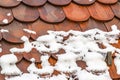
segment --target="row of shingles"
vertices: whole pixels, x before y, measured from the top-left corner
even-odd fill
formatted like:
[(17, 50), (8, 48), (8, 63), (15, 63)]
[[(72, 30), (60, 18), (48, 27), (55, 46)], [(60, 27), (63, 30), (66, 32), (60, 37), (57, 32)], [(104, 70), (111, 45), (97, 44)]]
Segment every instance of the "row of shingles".
[(9, 1), (3, 0), (5, 1), (0, 1), (0, 6), (5, 7), (12, 7), (16, 6), (22, 2), (30, 6), (40, 6), (44, 5), (47, 1), (54, 5), (60, 5), (58, 6), (63, 5), (61, 6), (66, 5), (68, 4), (72, 1), (78, 4), (84, 5), (88, 5), (94, 3), (96, 1), (106, 4), (112, 4), (118, 1), (116, 0), (108, 0), (110, 1), (106, 0), (83, 0), (85, 1), (81, 0), (58, 0), (60, 1), (56, 0), (7, 0)]
[[(64, 9), (64, 12), (63, 12), (61, 8), (59, 7), (54, 6), (47, 3), (45, 5), (39, 8), (39, 12), (38, 12), (37, 8), (34, 7), (34, 8), (26, 6), (22, 4), (21, 4), (18, 6), (12, 9), (13, 14), (14, 15), (8, 16), (8, 13), (11, 13), (10, 9), (9, 12), (7, 9), (7, 13), (3, 13), (4, 15), (1, 19), (1, 24), (6, 24), (10, 23), (13, 19), (13, 16), (18, 20), (24, 22), (31, 22), (36, 20), (37, 18), (38, 20), (39, 14), (40, 12), (40, 15), (41, 19), (47, 22), (54, 23), (63, 21), (65, 18), (66, 17), (69, 19), (71, 20), (78, 21), (83, 21), (87, 20), (90, 16), (90, 14), (88, 17), (87, 11), (84, 6), (83, 8), (81, 5), (80, 9), (76, 4), (72, 3)], [(80, 15), (77, 17), (73, 16), (76, 12), (79, 14), (83, 14), (83, 12), (87, 13), (83, 15), (85, 16), (80, 16)], [(93, 15), (91, 14), (92, 17), (96, 19), (97, 16), (98, 21), (100, 19), (100, 17), (99, 19), (97, 15), (95, 18), (94, 13)], [(3, 20), (6, 19), (8, 20), (8, 23), (4, 23)], [(69, 11), (73, 11), (72, 13), (71, 13), (73, 17), (74, 18), (72, 18)], [(80, 11), (78, 11), (78, 12), (75, 10), (72, 10), (73, 9), (74, 9), (74, 8)], [(69, 9), (67, 8), (71, 7), (73, 8), (71, 9), (71, 10)], [(2, 11), (3, 7), (1, 10), (2, 13), (3, 9)], [(102, 20), (104, 20), (103, 18)], [(64, 13), (65, 12), (65, 14)], [(66, 16), (65, 15), (66, 14)]]
[[(63, 21), (65, 19), (65, 15), (61, 8), (59, 7), (54, 6), (47, 3), (46, 1), (40, 0), (36, 1), (30, 0), (31, 1), (25, 0), (23, 0), (24, 3), (30, 6), (34, 6), (34, 7), (34, 8), (26, 6), (21, 3), (21, 4), (20, 3), (20, 1), (10, 1), (6, 2), (9, 4), (8, 6), (5, 5), (7, 4), (4, 4), (6, 1), (1, 2), (2, 6), (7, 7), (9, 6), (11, 7), (15, 6), (16, 6), (18, 7), (16, 7), (12, 9), (13, 14), (9, 20), (8, 18), (9, 23), (8, 21), (9, 24), (13, 19), (13, 16), (18, 20), (24, 22), (31, 22), (36, 20), (37, 18), (38, 20), (39, 14), (40, 12), (40, 15), (41, 19), (47, 22), (54, 23)], [(65, 5), (71, 2), (72, 3), (70, 0), (63, 1), (49, 0), (48, 1), (57, 5)], [(95, 2), (94, 0), (92, 1), (87, 0), (83, 1), (79, 0), (74, 0), (74, 2), (81, 4), (79, 3), (83, 4), (81, 3), (82, 1), (84, 5), (85, 3), (90, 4), (94, 3)], [(85, 15), (83, 17), (79, 17), (82, 19), (78, 20), (80, 19), (77, 20), (80, 21), (83, 19), (83, 21), (87, 19), (90, 17)], [(81, 11), (81, 10), (85, 11), (85, 8), (82, 9), (82, 6), (81, 8), (77, 8), (77, 5), (76, 8), (74, 4), (73, 8), (75, 8)], [(36, 7), (35, 9), (35, 7), (35, 6), (43, 6), (41, 7), (39, 9), (39, 13)], [(112, 2), (112, 0), (109, 2), (114, 3), (117, 1)], [(64, 10), (66, 14), (67, 16), (67, 14), (66, 10)], [(69, 19), (69, 16), (66, 17)], [(20, 4), (20, 5), (18, 6), (17, 5), (19, 4)], [(44, 6), (41, 5), (45, 4)], [(52, 11), (52, 12), (49, 11), (53, 10)], [(10, 5), (10, 4), (11, 2), (11, 6)], [(44, 3), (46, 2), (46, 4)], [(7, 15), (6, 13), (5, 15)], [(3, 22), (2, 20), (1, 22)], [(36, 3), (37, 2), (39, 3)], [(57, 15), (54, 15), (55, 14)], [(85, 19), (84, 18), (85, 16)]]

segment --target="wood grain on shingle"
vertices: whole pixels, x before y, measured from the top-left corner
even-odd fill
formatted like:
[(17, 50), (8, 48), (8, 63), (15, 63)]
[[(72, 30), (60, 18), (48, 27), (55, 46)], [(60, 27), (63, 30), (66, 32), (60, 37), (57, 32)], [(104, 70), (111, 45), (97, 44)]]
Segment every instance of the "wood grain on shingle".
[[(11, 54), (10, 49), (16, 47), (16, 48), (20, 48), (20, 45), (22, 44), (15, 44), (7, 42), (3, 40), (0, 42), (2, 50), (2, 52), (0, 54), (0, 56), (7, 54)], [(21, 55), (22, 55), (22, 54), (21, 53)]]
[(113, 19), (114, 15), (114, 14), (111, 9), (110, 6), (105, 5), (95, 2), (97, 3), (92, 4), (94, 5), (88, 6), (88, 9), (92, 18), (93, 18), (100, 21), (107, 21)]
[(40, 20), (37, 20), (37, 21), (31, 24), (31, 26), (32, 30), (36, 32), (36, 35), (32, 34), (31, 35), (31, 36), (35, 41), (39, 36), (47, 34), (47, 31), (50, 30), (55, 30), (52, 24), (49, 24), (44, 22)]
[(116, 3), (115, 5), (111, 5), (111, 7), (116, 17), (120, 18), (120, 2)]
[(119, 0), (96, 0), (99, 2), (105, 4), (113, 4), (117, 2)]
[(88, 21), (84, 22), (80, 22), (80, 26), (83, 32), (84, 31), (91, 29), (97, 28), (104, 31), (108, 31), (107, 30), (106, 26), (102, 23), (98, 21), (96, 21), (93, 19), (89, 19)]
[(57, 24), (53, 25), (55, 26), (55, 30), (58, 31), (65, 31), (74, 30), (78, 30), (79, 32), (80, 28), (79, 24), (75, 23), (77, 22), (68, 21), (70, 20), (65, 20), (64, 22)]
[(67, 18), (73, 21), (86, 21), (90, 16), (86, 7), (84, 6), (77, 5), (73, 3), (72, 3), (67, 6), (63, 7), (63, 9), (65, 13)]
[(14, 8), (12, 8), (12, 11), (15, 18), (16, 19), (22, 22), (32, 22), (39, 18), (39, 13), (37, 9), (38, 8), (34, 8), (27, 6), (26, 6), (22, 4)]
[(40, 18), (45, 21), (50, 23), (54, 23), (61, 22), (65, 19), (65, 15), (62, 9), (62, 8), (54, 6), (50, 4), (46, 4), (42, 7), (41, 7), (38, 9), (40, 14)]
[(7, 8), (11, 7), (14, 7), (20, 4), (21, 2), (22, 1), (12, 0), (0, 0), (0, 6), (5, 7), (9, 7)]
[(0, 42), (2, 39), (2, 33), (0, 31)]
[(4, 25), (8, 24), (13, 21), (14, 18), (11, 10), (10, 9), (2, 8), (0, 6), (0, 25)]
[(92, 4), (97, 0), (72, 0), (76, 3), (82, 5), (88, 5)]
[(31, 62), (32, 62), (31, 59), (34, 58), (36, 60), (34, 61), (40, 63), (41, 62), (40, 55), (41, 57), (41, 53), (39, 53), (36, 49), (32, 49), (31, 52), (27, 53), (24, 53), (23, 55), (25, 59)]
[(34, 6), (41, 6), (45, 4), (47, 0), (23, 0), (21, 1), (27, 5), (32, 6), (36, 7)]
[(55, 5), (62, 6), (69, 4), (72, 0), (48, 0), (51, 4)]
[[(116, 18), (112, 19), (111, 21), (105, 22), (105, 25), (109, 32), (110, 30), (111, 32), (111, 26), (114, 25), (118, 26), (118, 23), (120, 23), (120, 20)], [(119, 26), (118, 28), (120, 29)]]
[(3, 27), (3, 29), (8, 30), (8, 32), (6, 32), (2, 33), (4, 39), (7, 41), (14, 43), (23, 43), (23, 41), (21, 39), (22, 36), (27, 36), (28, 38), (31, 36), (23, 31), (24, 28), (27, 29), (27, 25), (22, 23), (20, 23), (16, 21), (14, 21), (14, 22), (8, 25)]
[(18, 64), (17, 62), (17, 66), (23, 73), (27, 73), (28, 71), (27, 70), (28, 66), (32, 63), (28, 61), (23, 58)]

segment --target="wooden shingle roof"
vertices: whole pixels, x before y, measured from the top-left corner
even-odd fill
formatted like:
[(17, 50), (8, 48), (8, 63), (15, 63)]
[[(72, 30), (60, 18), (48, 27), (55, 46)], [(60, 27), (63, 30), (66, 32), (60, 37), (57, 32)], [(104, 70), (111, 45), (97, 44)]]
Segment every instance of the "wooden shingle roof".
[[(47, 30), (64, 31), (72, 30), (76, 30), (85, 31), (90, 29), (97, 28), (106, 31), (111, 31), (111, 26), (114, 25), (118, 26), (118, 29), (120, 29), (120, 0), (0, 0), (0, 31), (1, 29), (0, 36), (0, 42), (2, 50), (2, 53), (1, 51), (0, 56), (5, 55), (3, 54), (8, 54), (10, 53), (9, 49), (15, 47), (22, 48), (24, 43), (21, 39), (22, 36), (26, 36), (32, 41), (36, 40), (38, 37), (47, 33)], [(36, 60), (36, 66), (40, 67), (40, 60), (38, 56), (40, 56), (37, 51), (33, 49), (29, 54), (26, 53), (16, 54), (18, 57), (19, 61), (17, 64), (17, 65), (23, 72), (27, 72), (27, 67), (28, 67), (30, 63), (30, 60), (33, 56)], [(120, 78), (120, 75), (117, 75), (116, 73), (114, 63), (110, 68), (111, 77), (114, 79), (116, 79)], [(28, 29), (36, 32), (36, 34), (30, 34), (24, 31), (23, 29)], [(4, 75), (1, 75), (0, 73), (0, 80), (4, 80)], [(51, 57), (49, 60), (55, 62), (55, 59)], [(2, 30), (7, 30), (10, 32), (2, 32)], [(118, 45), (116, 44), (117, 47), (120, 48), (119, 43)], [(81, 64), (86, 64), (83, 62), (81, 62)], [(85, 65), (80, 65), (83, 66)]]

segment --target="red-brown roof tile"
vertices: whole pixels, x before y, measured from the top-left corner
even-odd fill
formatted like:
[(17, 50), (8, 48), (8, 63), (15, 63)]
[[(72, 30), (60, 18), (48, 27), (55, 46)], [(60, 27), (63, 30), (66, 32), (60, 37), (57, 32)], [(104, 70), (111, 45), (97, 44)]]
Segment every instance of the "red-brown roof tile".
[(48, 33), (46, 32), (49, 30), (55, 30), (54, 26), (51, 24), (46, 23), (40, 20), (37, 20), (37, 21), (33, 23), (30, 25), (32, 30), (36, 32), (36, 36), (35, 34), (31, 34), (32, 39), (34, 39), (34, 40), (40, 36)]
[(95, 3), (92, 5), (88, 6), (88, 9), (92, 18), (97, 19), (95, 20), (106, 21), (111, 20), (114, 16), (114, 14), (111, 9), (110, 6), (101, 4), (96, 2), (97, 3)]
[(49, 0), (47, 1), (54, 5), (61, 6), (63, 6), (68, 4), (73, 0)]
[(33, 7), (37, 6), (41, 6), (45, 4), (47, 0), (22, 0), (23, 3), (29, 6), (33, 6)]
[(22, 2), (15, 0), (0, 0), (0, 6), (5, 7), (9, 7), (7, 8), (11, 7), (14, 7), (20, 4)]
[(72, 0), (76, 3), (82, 5), (89, 5), (94, 3), (96, 1), (94, 0)]
[(3, 27), (2, 29), (8, 30), (8, 32), (6, 32), (2, 33), (3, 38), (7, 41), (9, 42), (16, 43), (23, 43), (23, 41), (21, 39), (22, 36), (27, 36), (28, 38), (31, 36), (22, 29), (28, 29), (28, 26), (26, 24), (22, 23), (19, 22), (14, 20), (11, 24), (8, 25)]
[(20, 4), (20, 5), (14, 8), (12, 8), (12, 10), (14, 18), (22, 22), (32, 22), (39, 18), (39, 13), (37, 8), (33, 8), (25, 5), (24, 4)]
[(105, 4), (113, 4), (117, 2), (119, 0), (96, 0), (99, 2)]
[(84, 6), (80, 6), (76, 4), (72, 3), (71, 3), (67, 6), (63, 7), (63, 9), (65, 13), (67, 18), (74, 21), (86, 21), (90, 16), (88, 11), (86, 7)]
[[(107, 31), (106, 27), (103, 22), (97, 21), (93, 19), (89, 19), (89, 20), (85, 22), (81, 22), (80, 25), (80, 26), (83, 32), (84, 31), (91, 29), (97, 28), (104, 31)], [(99, 26), (100, 26), (100, 27), (99, 28)]]
[(13, 21), (14, 18), (12, 13), (11, 9), (1, 8), (0, 6), (0, 25), (4, 25), (8, 24)]
[(42, 7), (38, 8), (40, 14), (40, 18), (45, 21), (50, 23), (54, 23), (61, 22), (65, 19), (65, 15), (61, 7), (57, 7), (52, 5), (48, 3), (46, 4)]
[(113, 5), (111, 5), (111, 7), (116, 17), (120, 18), (120, 8), (119, 10), (120, 6), (120, 2), (117, 3)]

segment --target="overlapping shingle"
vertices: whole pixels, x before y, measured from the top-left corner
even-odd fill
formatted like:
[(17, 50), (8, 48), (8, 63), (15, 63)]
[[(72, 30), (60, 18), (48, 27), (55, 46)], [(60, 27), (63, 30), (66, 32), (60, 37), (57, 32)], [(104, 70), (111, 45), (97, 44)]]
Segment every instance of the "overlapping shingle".
[[(0, 43), (3, 50), (0, 55), (1, 56), (5, 54), (9, 54), (10, 52), (10, 48), (17, 47), (22, 48), (23, 46), (23, 42), (21, 39), (22, 36), (26, 36), (30, 39), (35, 40), (40, 36), (46, 34), (48, 30), (64, 31), (73, 30), (78, 30), (83, 31), (95, 28), (98, 28), (105, 31), (109, 31), (111, 30), (110, 26), (115, 25), (117, 25), (120, 30), (120, 0), (0, 0)], [(19, 59), (19, 61), (17, 64), (17, 65), (23, 72), (27, 72), (27, 68), (29, 65), (31, 61), (30, 60), (32, 57), (36, 59), (36, 66), (40, 67), (40, 58), (39, 52), (33, 49), (30, 53), (20, 53), (20, 55), (16, 54)], [(111, 73), (111, 77), (117, 79), (115, 78), (120, 78), (120, 75), (117, 75), (113, 70), (115, 70), (114, 65), (113, 65), (109, 68), (111, 68), (110, 73)], [(55, 59), (50, 59), (51, 65), (54, 65), (56, 60), (57, 59), (55, 55), (50, 55)], [(85, 62), (79, 61), (77, 61), (78, 65), (84, 68), (85, 66), (86, 68)], [(36, 32), (35, 34), (29, 33), (24, 30), (25, 29), (27, 29)], [(0, 80), (3, 80), (4, 75), (0, 75)], [(52, 62), (53, 60), (53, 64)]]

